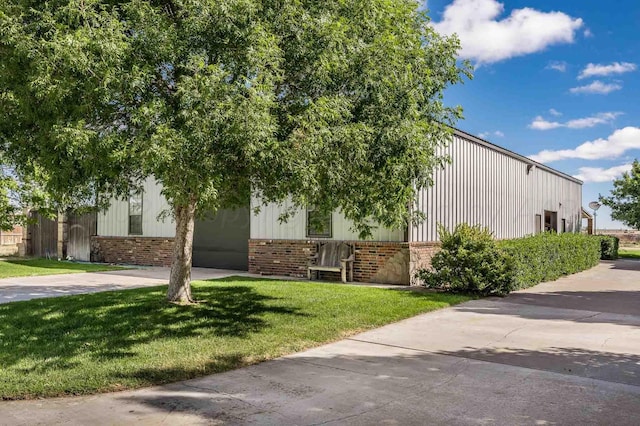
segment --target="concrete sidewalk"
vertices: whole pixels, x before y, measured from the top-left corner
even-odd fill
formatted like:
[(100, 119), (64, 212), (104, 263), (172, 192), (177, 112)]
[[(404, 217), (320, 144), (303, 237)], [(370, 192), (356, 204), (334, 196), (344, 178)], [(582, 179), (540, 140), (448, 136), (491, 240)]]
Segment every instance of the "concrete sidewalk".
[(592, 270), (514, 294), (507, 298), (477, 300), (451, 308), (419, 316), (311, 350), (250, 367), (180, 383), (141, 390), (86, 397), (0, 403), (0, 424), (23, 425), (46, 424), (271, 424), (276, 425), (311, 424), (502, 424), (638, 425), (640, 412), (640, 262), (618, 261), (601, 264)]
[[(53, 297), (113, 290), (120, 290), (160, 285), (168, 283), (169, 279), (170, 268), (160, 267), (138, 267), (130, 269), (104, 272), (82, 273), (21, 277), (0, 279), (0, 304), (17, 301), (48, 297)], [(247, 275), (244, 272), (206, 268), (192, 268), (192, 280), (199, 280), (221, 278), (236, 275)]]

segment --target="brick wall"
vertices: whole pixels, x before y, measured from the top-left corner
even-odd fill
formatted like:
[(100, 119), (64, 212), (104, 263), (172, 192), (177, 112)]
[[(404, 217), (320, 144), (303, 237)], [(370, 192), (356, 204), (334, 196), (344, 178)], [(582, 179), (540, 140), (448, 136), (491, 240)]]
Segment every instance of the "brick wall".
[[(355, 246), (354, 281), (391, 284), (415, 285), (419, 284), (414, 277), (416, 270), (430, 266), (431, 258), (439, 249), (439, 243), (378, 242), (374, 241), (351, 241)], [(306, 278), (309, 258), (315, 254), (317, 241), (311, 240), (249, 240), (249, 273), (288, 276)], [(111, 237), (93, 236), (91, 240), (91, 260), (97, 262), (161, 266), (171, 266), (173, 238), (131, 237)], [(321, 272), (319, 278), (326, 280), (340, 280), (339, 273)]]
[(408, 243), (394, 242), (355, 241), (356, 255), (354, 265), (354, 281), (379, 283), (398, 284), (409, 285), (409, 250)]
[[(354, 281), (399, 284), (409, 284), (409, 248), (408, 243), (396, 242), (386, 242), (356, 241), (348, 243), (355, 244)], [(291, 276), (296, 277), (306, 277), (309, 258), (315, 254), (317, 241), (309, 240), (249, 240), (249, 272), (258, 274)], [(324, 273), (320, 275), (320, 279), (333, 280), (340, 280), (339, 273)]]
[(416, 279), (415, 275), (418, 270), (430, 268), (432, 256), (440, 250), (440, 243), (432, 242), (413, 242), (409, 244), (410, 257), (409, 268), (410, 285), (420, 285), (420, 281)]
[(290, 240), (249, 240), (249, 272), (257, 274), (289, 276), (296, 277), (306, 277), (309, 258), (315, 254), (315, 245), (312, 241)]
[(173, 238), (143, 237), (113, 237), (93, 236), (91, 239), (91, 260), (97, 262), (138, 265), (153, 266), (170, 266), (172, 261)]

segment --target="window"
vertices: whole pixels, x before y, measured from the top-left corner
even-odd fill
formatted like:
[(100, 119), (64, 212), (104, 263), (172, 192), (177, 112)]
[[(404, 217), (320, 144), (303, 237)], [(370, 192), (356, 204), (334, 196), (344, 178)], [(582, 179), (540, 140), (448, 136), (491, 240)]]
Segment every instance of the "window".
[(142, 235), (142, 218), (143, 200), (141, 192), (135, 192), (130, 194), (129, 201), (129, 227), (128, 231), (129, 235)]
[(566, 226), (566, 219), (563, 218), (561, 222), (561, 232), (563, 233), (567, 232), (566, 229), (567, 229)]
[(535, 217), (535, 233), (538, 234), (542, 233), (542, 217), (540, 214), (536, 214)]
[(332, 213), (324, 214), (311, 208), (307, 209), (306, 223), (307, 237), (324, 238), (332, 238)]

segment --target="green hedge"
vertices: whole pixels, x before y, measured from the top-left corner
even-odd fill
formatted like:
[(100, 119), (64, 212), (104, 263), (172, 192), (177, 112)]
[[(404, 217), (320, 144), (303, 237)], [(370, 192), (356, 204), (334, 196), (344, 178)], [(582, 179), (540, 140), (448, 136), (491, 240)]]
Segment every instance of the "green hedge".
[(598, 264), (601, 256), (601, 239), (584, 234), (565, 233), (561, 234), (551, 233), (545, 233), (517, 239), (500, 241), (498, 245), (512, 258), (515, 263), (514, 287), (519, 289), (530, 287), (542, 282), (555, 280), (562, 276), (571, 274), (591, 268)]
[(618, 259), (619, 239), (618, 237), (607, 235), (599, 235), (596, 237), (600, 238), (601, 248), (601, 259), (608, 260), (613, 260)]
[(432, 257), (432, 268), (419, 271), (416, 276), (426, 287), (455, 292), (472, 293), (482, 295), (504, 295), (513, 290), (530, 287), (542, 282), (555, 280), (561, 277), (588, 269), (597, 265), (602, 256), (617, 256), (617, 242), (607, 237), (568, 233), (545, 233), (512, 240), (496, 241), (486, 228), (461, 224), (451, 232), (439, 226), (441, 241), (441, 250)]
[(432, 268), (419, 271), (416, 276), (427, 288), (434, 288), (457, 293), (469, 293), (483, 296), (496, 295), (505, 295), (513, 290), (514, 280), (513, 262), (498, 246), (491, 233), (485, 228), (477, 226), (471, 226), (465, 223), (458, 225), (452, 233), (438, 224), (438, 231), (441, 241), (441, 249), (431, 259)]

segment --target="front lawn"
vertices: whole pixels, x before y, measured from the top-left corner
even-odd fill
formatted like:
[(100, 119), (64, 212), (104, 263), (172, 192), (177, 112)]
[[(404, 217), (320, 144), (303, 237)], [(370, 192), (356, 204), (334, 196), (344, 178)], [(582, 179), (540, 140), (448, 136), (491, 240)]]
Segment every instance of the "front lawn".
[(618, 252), (619, 257), (622, 258), (636, 259), (640, 259), (640, 248), (620, 248)]
[(47, 275), (76, 273), (87, 272), (96, 272), (116, 270), (120, 270), (125, 268), (99, 264), (81, 263), (43, 259), (38, 258), (36, 259), (22, 259), (0, 260), (0, 278)]
[(232, 369), (299, 351), (418, 314), (466, 301), (468, 297), (438, 293), (374, 288), (333, 284), (268, 280), (233, 277), (221, 280), (193, 282), (194, 297), (201, 302), (190, 307), (165, 303), (166, 286), (0, 304), (0, 399), (15, 399), (84, 394), (128, 389), (181, 380)]

